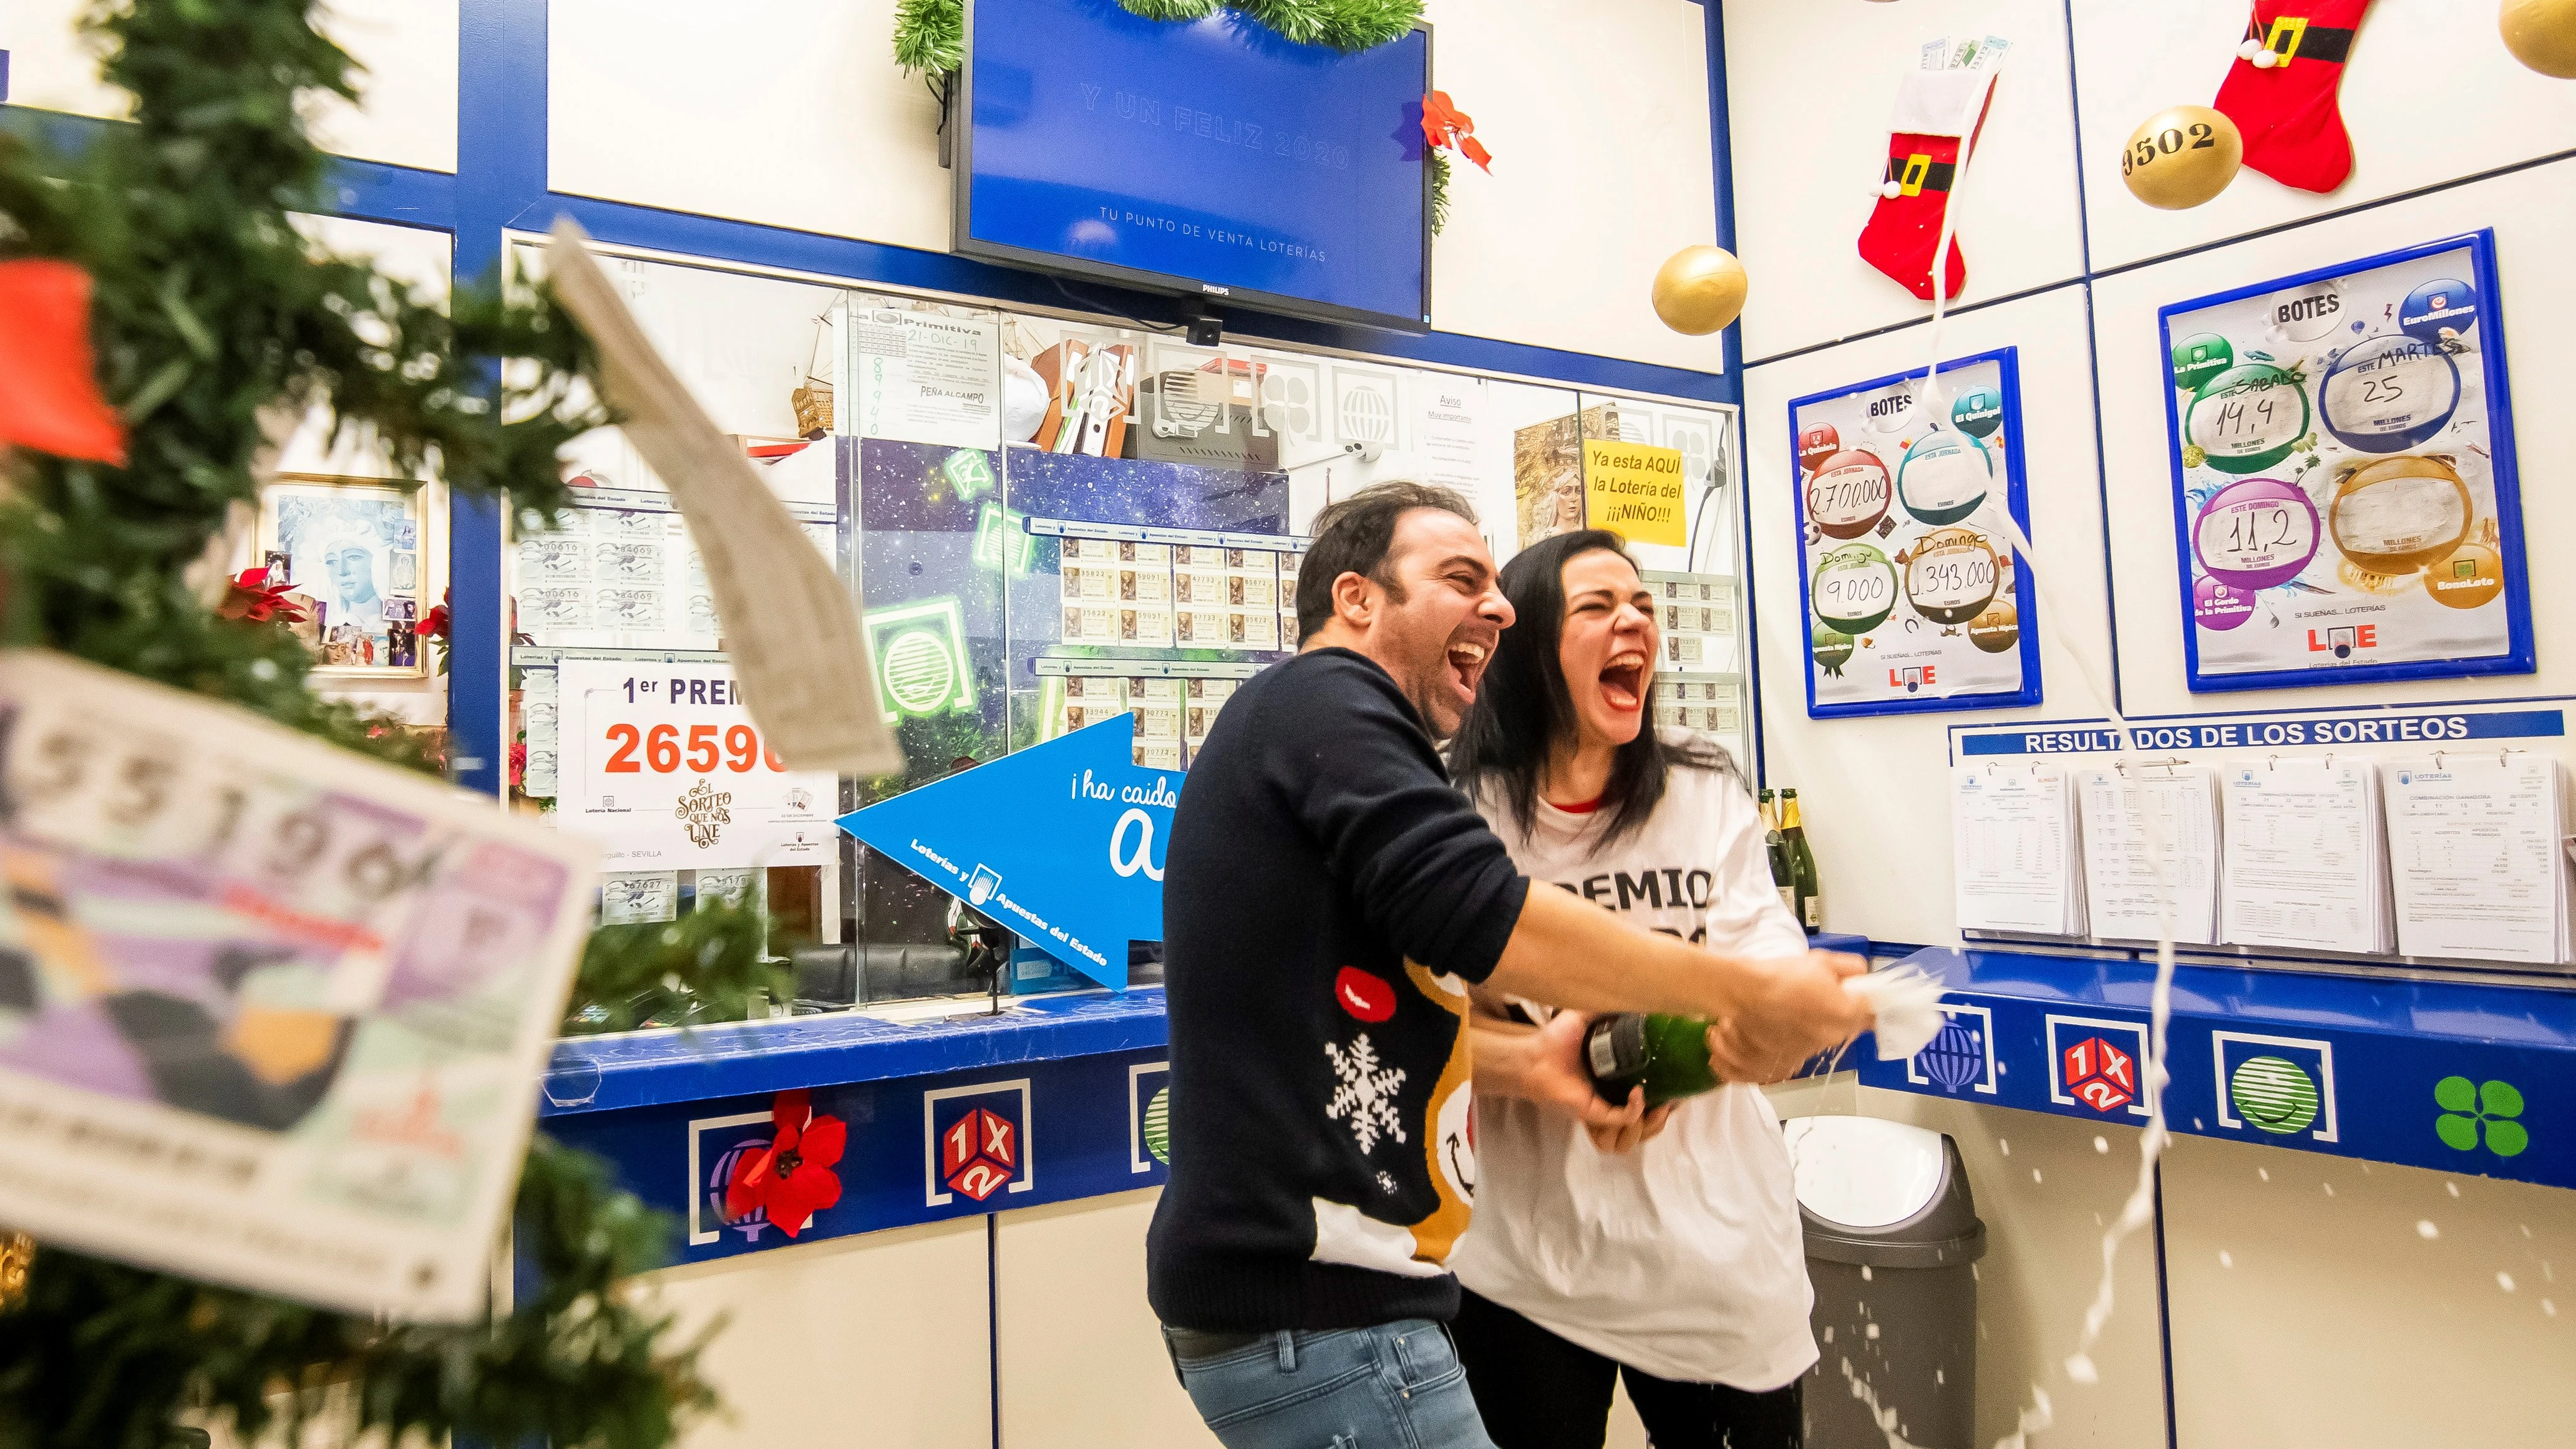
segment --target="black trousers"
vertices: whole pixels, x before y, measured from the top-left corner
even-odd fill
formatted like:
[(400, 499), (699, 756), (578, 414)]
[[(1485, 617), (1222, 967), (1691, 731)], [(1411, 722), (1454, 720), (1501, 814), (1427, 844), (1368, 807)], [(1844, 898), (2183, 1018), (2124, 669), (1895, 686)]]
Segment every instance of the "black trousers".
[(1748, 1392), (1717, 1384), (1677, 1382), (1657, 1378), (1569, 1342), (1514, 1311), (1467, 1290), (1451, 1329), (1485, 1428), (1498, 1449), (1601, 1449), (1616, 1378), (1621, 1377), (1655, 1449), (1802, 1449), (1803, 1423), (1799, 1380), (1772, 1392)]

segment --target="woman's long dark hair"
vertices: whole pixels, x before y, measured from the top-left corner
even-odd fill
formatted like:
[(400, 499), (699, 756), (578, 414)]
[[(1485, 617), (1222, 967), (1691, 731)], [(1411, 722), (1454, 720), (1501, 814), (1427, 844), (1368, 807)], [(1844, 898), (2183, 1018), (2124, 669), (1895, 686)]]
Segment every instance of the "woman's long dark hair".
[[(1598, 549), (1629, 558), (1619, 535), (1605, 530), (1585, 530), (1548, 538), (1520, 552), (1500, 571), (1499, 586), (1516, 611), (1516, 623), (1503, 634), (1451, 751), (1452, 778), (1470, 794), (1499, 791), (1524, 837), (1535, 827), (1540, 782), (1554, 742), (1573, 738), (1578, 725), (1560, 655), (1565, 609), (1563, 571), (1574, 558)], [(1600, 806), (1605, 846), (1642, 827), (1664, 795), (1670, 770), (1677, 767), (1732, 771), (1734, 765), (1722, 747), (1701, 740), (1679, 745), (1660, 738), (1649, 717), (1636, 738), (1618, 747)]]

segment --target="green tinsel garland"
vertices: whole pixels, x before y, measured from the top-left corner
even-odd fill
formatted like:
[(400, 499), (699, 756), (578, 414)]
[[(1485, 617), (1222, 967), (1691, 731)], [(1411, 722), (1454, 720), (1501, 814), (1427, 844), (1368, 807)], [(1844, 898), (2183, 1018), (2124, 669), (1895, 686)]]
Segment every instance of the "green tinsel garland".
[[(526, 524), (540, 526), (570, 502), (556, 457), (564, 443), (607, 420), (574, 384), (596, 372), (594, 349), (546, 293), (509, 301), (495, 276), (457, 292), (447, 313), (415, 303), (366, 263), (312, 260), (285, 214), (326, 209), (328, 159), (303, 135), (298, 98), (357, 93), (353, 63), (315, 29), (310, 0), (94, 0), (82, 26), (104, 49), (104, 77), (134, 95), (133, 118), (68, 156), (39, 145), (31, 126), (0, 134), (0, 257), (62, 257), (91, 272), (100, 382), (130, 430), (125, 468), (21, 454), (0, 500), (0, 641), (51, 648), (231, 702), (350, 749), (421, 767), (403, 733), (311, 691), (308, 655), (281, 627), (220, 620), (184, 575), (237, 507), (255, 502), (264, 421), (327, 402), (344, 428), (367, 427), (407, 472), (433, 464), (460, 494), (506, 496)], [(333, 1385), (362, 1429), (606, 1449), (661, 1449), (714, 1395), (695, 1373), (697, 1346), (667, 1343), (668, 1323), (619, 1290), (620, 1280), (666, 1259), (668, 1226), (609, 1183), (605, 1166), (538, 1139), (518, 1184), (519, 1246), (543, 1273), (543, 1289), (509, 1314), (462, 1326), (393, 1326), (42, 1246), (20, 1303), (0, 1311), (0, 1449), (163, 1449), (182, 1410), (227, 1419), (242, 1438), (311, 1410), (314, 1396), (275, 1391)], [(593, 938), (575, 994), (575, 1017), (597, 1027), (684, 1015), (733, 1019), (780, 982), (753, 913), (711, 910), (662, 928), (611, 928)], [(517, 358), (497, 399), (489, 380)]]
[[(1366, 50), (1400, 37), (1419, 21), (1423, 0), (1116, 0), (1123, 9), (1146, 19), (1167, 22), (1195, 21), (1230, 7), (1295, 42), (1324, 44), (1347, 53)], [(944, 105), (953, 75), (964, 65), (963, 0), (897, 0), (893, 54), (903, 72), (921, 77)], [(1432, 198), (1431, 232), (1436, 236), (1444, 229), (1448, 211), (1449, 163), (1445, 153), (1430, 151)]]

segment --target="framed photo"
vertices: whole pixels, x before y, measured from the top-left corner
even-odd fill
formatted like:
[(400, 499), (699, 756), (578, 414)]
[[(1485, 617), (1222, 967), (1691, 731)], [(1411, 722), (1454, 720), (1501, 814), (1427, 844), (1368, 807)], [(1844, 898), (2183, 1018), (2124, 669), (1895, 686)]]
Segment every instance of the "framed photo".
[(2007, 348), (1940, 363), (1934, 374), (1902, 373), (1796, 399), (1790, 404), (1806, 662), (1808, 714), (1820, 718), (2029, 705), (2042, 700), (2034, 601), (2019, 585), (2023, 561), (2011, 540), (2029, 528), (2016, 350)]
[(2536, 659), (2491, 229), (2183, 302), (2160, 309), (2179, 580), (2189, 688), (2210, 691), (2533, 672)]
[(258, 545), (272, 580), (285, 579), (308, 618), (294, 628), (314, 654), (318, 673), (346, 676), (419, 677), (425, 664), (417, 634), (425, 589), (423, 496), (419, 485), (287, 475), (268, 485), (262, 497)]

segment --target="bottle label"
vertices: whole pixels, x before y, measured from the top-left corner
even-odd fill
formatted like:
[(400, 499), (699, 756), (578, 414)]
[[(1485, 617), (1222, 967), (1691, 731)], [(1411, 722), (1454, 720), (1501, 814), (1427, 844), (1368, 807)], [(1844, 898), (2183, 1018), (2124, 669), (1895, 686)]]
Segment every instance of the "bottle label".
[(1795, 919), (1799, 912), (1794, 887), (1790, 885), (1782, 885), (1777, 888), (1783, 906), (1789, 910)]
[(1806, 902), (1805, 925), (1809, 930), (1821, 929), (1821, 896), (1810, 896)]

